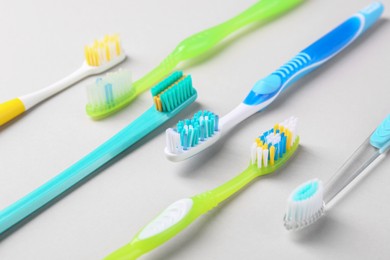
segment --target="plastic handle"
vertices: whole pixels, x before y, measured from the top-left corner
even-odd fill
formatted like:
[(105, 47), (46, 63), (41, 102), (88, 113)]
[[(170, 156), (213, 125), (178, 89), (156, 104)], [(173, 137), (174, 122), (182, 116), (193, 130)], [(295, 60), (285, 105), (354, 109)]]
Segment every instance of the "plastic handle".
[(50, 180), (24, 197), (19, 200), (8, 207), (0, 211), (0, 234), (39, 209), (54, 199), (86, 177), (146, 135), (163, 123), (167, 121), (171, 117), (166, 114), (157, 112), (153, 106), (140, 117), (100, 146), (83, 158)]
[(388, 115), (381, 123), (370, 137), (370, 144), (377, 148), (381, 150), (379, 151), (382, 153), (386, 151), (390, 148), (390, 115)]
[(248, 24), (258, 21), (265, 21), (283, 13), (302, 2), (302, 0), (262, 0), (252, 6), (237, 16), (223, 23), (200, 32), (188, 37), (178, 44), (171, 54), (165, 58), (161, 64), (133, 84), (133, 86), (137, 91), (139, 93), (143, 92), (160, 80), (169, 73), (182, 61), (196, 57), (206, 52), (215, 46), (231, 33)]
[(300, 0), (262, 0), (252, 6), (237, 16), (221, 24), (193, 35), (182, 41), (173, 52), (173, 54), (177, 59), (184, 60), (200, 55), (210, 49), (231, 33), (248, 24), (257, 21), (264, 21), (288, 10), (295, 6), (302, 1)]
[(0, 105), (0, 126), (1, 126), (10, 121), (25, 111), (25, 107), (23, 103), (20, 99), (16, 98), (11, 100), (10, 100), (1, 104)]
[(257, 105), (267, 101), (272, 101), (282, 91), (286, 89), (296, 81), (313, 70), (317, 68), (328, 60), (332, 58), (350, 44), (377, 21), (383, 12), (383, 6), (380, 2), (375, 2), (362, 10), (309, 46), (284, 65), (267, 77), (257, 82), (243, 102), (248, 105)]
[(64, 78), (44, 88), (30, 94), (19, 97), (22, 102), (24, 103), (26, 110), (31, 108), (50, 97), (58, 93), (71, 86), (82, 79), (90, 75), (95, 69), (84, 64), (80, 68)]
[(156, 248), (175, 236), (187, 227), (199, 217), (213, 208), (217, 205), (214, 201), (211, 195), (206, 193), (201, 196), (200, 195), (190, 198), (180, 200), (172, 204), (168, 207), (153, 220), (140, 231), (130, 243), (112, 253), (105, 258), (107, 260), (114, 260), (125, 259), (129, 260), (136, 259), (142, 255)]

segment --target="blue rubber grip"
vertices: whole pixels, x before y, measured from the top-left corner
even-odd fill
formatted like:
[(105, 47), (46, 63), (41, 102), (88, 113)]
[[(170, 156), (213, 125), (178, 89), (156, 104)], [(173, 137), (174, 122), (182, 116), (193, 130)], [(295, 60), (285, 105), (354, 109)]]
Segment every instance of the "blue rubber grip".
[(293, 84), (293, 83), (318, 67), (338, 53), (346, 47), (376, 22), (383, 12), (383, 5), (377, 1), (363, 9), (353, 16), (331, 31), (305, 49), (284, 65), (267, 77), (257, 82), (243, 102), (248, 105), (256, 105), (264, 102), (272, 98), (279, 93), (281, 89), (284, 90)]
[(379, 149), (383, 152), (387, 150), (389, 148), (390, 144), (390, 115), (388, 115), (377, 128), (371, 136), (370, 139), (370, 144)]

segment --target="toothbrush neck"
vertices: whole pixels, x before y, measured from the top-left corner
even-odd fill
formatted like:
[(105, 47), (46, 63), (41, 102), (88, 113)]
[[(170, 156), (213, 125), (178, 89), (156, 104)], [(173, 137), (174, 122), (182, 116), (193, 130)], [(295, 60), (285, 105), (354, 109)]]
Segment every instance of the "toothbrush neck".
[(215, 207), (222, 202), (229, 198), (236, 193), (246, 186), (258, 176), (257, 172), (258, 174), (257, 168), (252, 165), (250, 165), (247, 169), (237, 176), (228, 181), (220, 186), (214, 189), (200, 194), (195, 196), (197, 200), (198, 199), (208, 203), (208, 207), (205, 207), (205, 212)]
[(341, 192), (357, 177), (373, 162), (382, 154), (378, 150), (370, 144), (369, 139), (367, 139), (350, 157), (338, 170), (326, 184), (324, 188), (324, 201), (326, 205), (330, 202)]
[(257, 112), (258, 112), (258, 108), (254, 106), (247, 105), (243, 103), (241, 103), (235, 108), (227, 114), (220, 119), (220, 124), (219, 128), (226, 132), (233, 128), (233, 127), (237, 125), (244, 120)]

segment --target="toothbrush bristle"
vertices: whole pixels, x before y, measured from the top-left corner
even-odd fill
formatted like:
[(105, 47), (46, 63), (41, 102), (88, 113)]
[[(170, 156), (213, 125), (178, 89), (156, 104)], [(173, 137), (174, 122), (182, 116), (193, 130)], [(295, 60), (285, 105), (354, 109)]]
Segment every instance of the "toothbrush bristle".
[(183, 75), (182, 71), (178, 71), (173, 73), (155, 86), (151, 90), (151, 91), (156, 109), (161, 112), (170, 112), (175, 109), (182, 104), (196, 93), (195, 89), (193, 87), (192, 83), (192, 79), (190, 75)]
[(107, 35), (101, 40), (95, 40), (94, 43), (88, 46), (85, 46), (85, 58), (88, 65), (96, 67), (100, 66), (109, 62), (122, 54), (123, 50), (122, 51), (119, 35)]
[(169, 152), (177, 154), (190, 149), (196, 146), (200, 143), (206, 141), (214, 135), (219, 129), (218, 125), (219, 121), (219, 116), (209, 111), (204, 111), (199, 111), (190, 119), (186, 119), (178, 122), (175, 128), (171, 128), (167, 129), (166, 134), (166, 146)]
[(317, 179), (314, 179), (303, 184), (296, 188), (290, 195), (288, 199), (286, 213), (284, 217), (284, 225), (287, 230), (297, 230), (305, 227), (311, 224), (319, 219), (325, 212), (325, 205), (323, 199), (323, 186), (321, 181)]
[(251, 147), (251, 164), (260, 169), (262, 168), (273, 167), (278, 164), (291, 149), (298, 140), (297, 135), (296, 128), (297, 122), (297, 118), (291, 117), (279, 124), (277, 124), (271, 129), (265, 132), (257, 138), (255, 140)]
[(109, 109), (119, 104), (125, 100), (133, 94), (131, 75), (129, 71), (121, 69), (115, 72), (111, 72), (107, 73), (104, 77), (98, 77), (95, 81), (95, 83), (88, 86), (87, 89), (88, 104), (87, 105), (89, 110), (93, 112), (101, 110)]

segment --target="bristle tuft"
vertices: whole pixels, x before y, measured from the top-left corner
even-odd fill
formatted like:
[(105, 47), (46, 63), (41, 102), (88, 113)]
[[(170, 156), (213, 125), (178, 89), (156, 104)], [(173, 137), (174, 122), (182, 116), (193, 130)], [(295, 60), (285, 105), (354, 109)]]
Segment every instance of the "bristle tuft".
[(94, 84), (89, 85), (87, 88), (88, 106), (93, 111), (112, 108), (113, 107), (127, 99), (129, 96), (133, 94), (131, 75), (129, 71), (121, 69), (115, 72), (111, 72), (107, 73), (104, 77), (100, 77), (96, 79)]
[(118, 56), (120, 56), (123, 52), (121, 47), (119, 35), (106, 35), (103, 39), (99, 41), (95, 40), (93, 44), (89, 46), (85, 46), (85, 58), (88, 65), (96, 67), (107, 63)]
[(265, 132), (257, 138), (255, 140), (251, 147), (251, 164), (255, 165), (259, 168), (262, 168), (270, 166), (274, 166), (290, 149), (296, 141), (297, 137), (296, 128), (297, 122), (297, 118), (291, 116), (290, 118), (276, 125), (271, 129)]
[(315, 179), (305, 183), (301, 185), (293, 191), (290, 195), (288, 199), (286, 213), (284, 219), (284, 224), (287, 230), (297, 230), (307, 226), (311, 224), (317, 220), (323, 215), (325, 211), (325, 207), (323, 199), (324, 190), (321, 180)]
[(199, 111), (190, 119), (186, 119), (178, 122), (175, 129), (170, 129), (166, 131), (166, 138), (167, 148), (169, 152), (177, 154), (196, 146), (200, 143), (206, 141), (214, 136), (219, 130), (219, 119), (218, 115), (208, 111)]
[(193, 96), (196, 92), (192, 84), (192, 80), (191, 76), (183, 75), (181, 71), (178, 71), (173, 73), (155, 86), (151, 90), (151, 91), (156, 109), (161, 112), (169, 112), (173, 110), (179, 106), (188, 99)]

